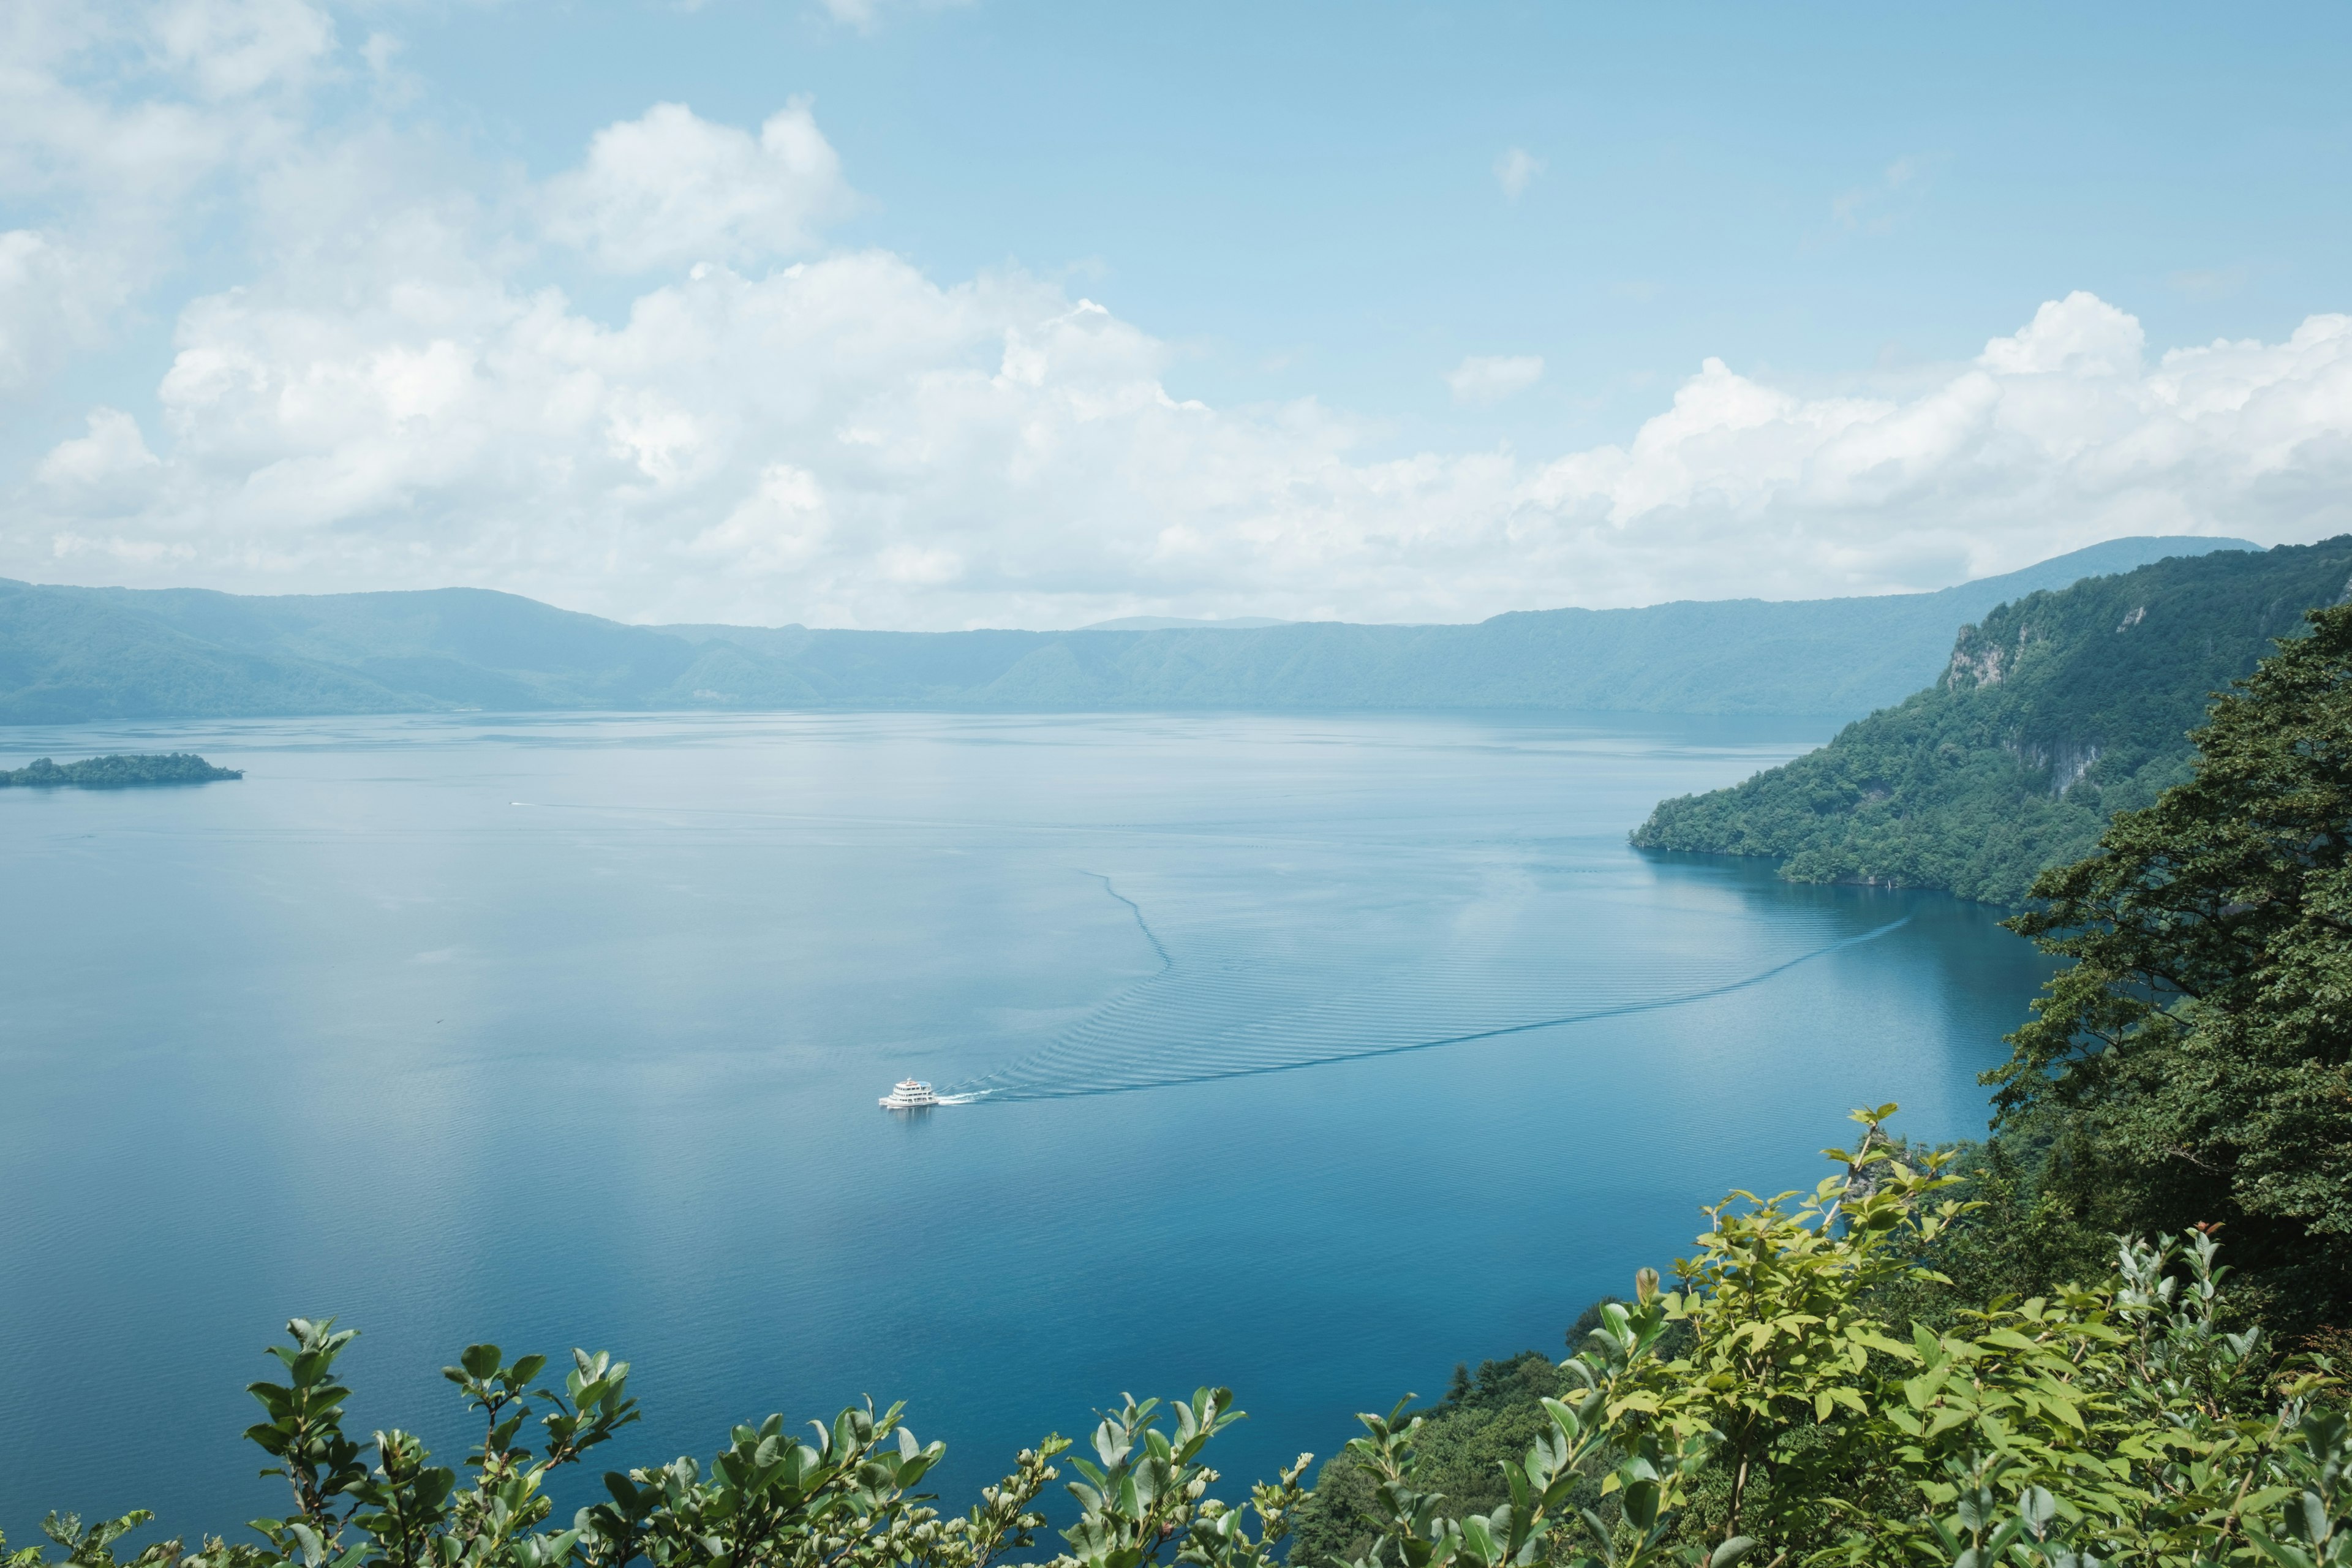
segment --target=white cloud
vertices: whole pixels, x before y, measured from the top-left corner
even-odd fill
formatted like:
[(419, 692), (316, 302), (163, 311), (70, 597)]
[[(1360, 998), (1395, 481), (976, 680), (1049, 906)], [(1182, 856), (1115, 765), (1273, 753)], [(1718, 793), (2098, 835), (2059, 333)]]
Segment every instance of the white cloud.
[[(619, 616), (921, 626), (1072, 624), (1139, 605), (1381, 619), (1468, 619), (1507, 608), (1760, 594), (1776, 596), (1919, 586), (2008, 567), (2123, 531), (2227, 531), (2280, 540), (2352, 524), (2352, 317), (2315, 316), (2284, 343), (2213, 343), (2137, 369), (2137, 323), (2089, 295), (2069, 296), (1911, 398), (1811, 397), (1709, 362), (1627, 440), (1531, 461), (1502, 452), (1364, 458), (1357, 422), (1313, 403), (1245, 413), (1173, 399), (1163, 387), (1164, 346), (1101, 307), (1017, 273), (943, 287), (891, 255), (836, 255), (758, 277), (708, 266), (645, 292), (617, 327), (485, 271), (428, 289), (385, 282), (357, 301), (311, 300), (280, 281), (192, 304), (161, 397), (173, 443), (139, 505), (86, 503), (53, 484), (26, 509), (19, 561), (55, 537), (103, 542), (120, 573), (146, 560), (154, 578), (269, 588), (486, 583)], [(146, 450), (117, 415), (51, 454), (45, 474), (99, 472)]]
[(1904, 211), (1920, 194), (1921, 160), (1906, 156), (1888, 165), (1874, 183), (1843, 192), (1832, 200), (1831, 215), (1833, 224), (1842, 230), (1876, 235), (1892, 231)]
[(1979, 361), (1987, 369), (2018, 375), (2067, 373), (2089, 375), (2133, 375), (2139, 370), (2146, 338), (2137, 319), (2085, 291), (2077, 290), (2063, 300), (2042, 303), (2029, 324), (2013, 334), (1990, 341)]
[(119, 305), (124, 289), (107, 256), (77, 254), (51, 235), (33, 228), (0, 232), (0, 394), (21, 393), (39, 384), (65, 363), (75, 352), (103, 340), (106, 312)]
[(404, 47), (403, 41), (395, 35), (378, 29), (369, 34), (360, 52), (371, 73), (380, 79), (388, 75)]
[(163, 58), (192, 79), (205, 98), (221, 99), (247, 95), (270, 85), (306, 77), (334, 47), (335, 32), (330, 17), (303, 0), (170, 0), (152, 11), (152, 36)]
[(92, 410), (87, 417), (88, 435), (60, 442), (39, 461), (35, 475), (45, 485), (64, 489), (89, 489), (145, 474), (160, 467), (159, 459), (149, 450), (135, 418), (121, 411), (102, 406)]
[(0, 8), (0, 203), (40, 216), (0, 234), (0, 398), (29, 395), (79, 354), (117, 342), (147, 291), (173, 268), (186, 236), (205, 226), (198, 206), (223, 172), (261, 169), (296, 140), (303, 91), (319, 75), (334, 46), (334, 27), (323, 12), (301, 0), (167, 0), (132, 6), (21, 0)]
[(1626, 447), (1606, 447), (1553, 462), (1529, 489), (1555, 514), (1586, 516), (1614, 530), (1679, 532), (1685, 542), (1708, 533), (1737, 548), (1736, 532), (1770, 538), (1823, 568), (1838, 556), (1900, 583), (1904, 557), (1940, 546), (1976, 569), (1994, 569), (2121, 532), (2237, 532), (2272, 541), (2311, 537), (2352, 524), (2352, 508), (2337, 491), (2352, 476), (2352, 316), (2312, 316), (2284, 343), (2219, 343), (2168, 353), (2154, 373), (2138, 372), (2139, 323), (2093, 296), (2078, 293), (2044, 305), (2023, 331), (1991, 342), (1976, 363), (1911, 400), (1807, 399), (1749, 382), (1712, 360)]
[(738, 572), (764, 573), (804, 565), (824, 546), (832, 523), (820, 480), (809, 470), (778, 462), (761, 469), (753, 491), (720, 522), (696, 537), (689, 547), (693, 553), (719, 562)]
[(1534, 385), (1543, 374), (1544, 362), (1540, 356), (1469, 356), (1444, 376), (1456, 405), (1483, 405), (1497, 403)]
[(1546, 170), (1546, 163), (1522, 148), (1515, 146), (1508, 149), (1497, 159), (1494, 168), (1495, 175), (1507, 199), (1517, 201), (1533, 181)]
[[(806, 104), (792, 104), (753, 133), (664, 105), (597, 133), (577, 168), (541, 191), (453, 173), (382, 124), (324, 134), (301, 118), (299, 83), (339, 58), (308, 53), (299, 17), (278, 33), (222, 26), (224, 65), (165, 59), (190, 101), (156, 102), (64, 87), (51, 62), (96, 45), (68, 26), (1, 60), (0, 153), (0, 191), (94, 192), (57, 222), (20, 222), (0, 240), (0, 375), (28, 384), (71, 354), (145, 285), (141, 237), (170, 233), (164, 216), (220, 170), (262, 264), (178, 309), (148, 426), (110, 407), (0, 481), (0, 574), (69, 581), (100, 562), (109, 580), (277, 591), (482, 584), (625, 617), (898, 626), (1070, 625), (1134, 612), (1466, 620), (1510, 608), (1915, 588), (2011, 567), (2119, 532), (2231, 532), (2274, 542), (2352, 528), (2352, 317), (2314, 315), (2286, 339), (2155, 351), (2128, 312), (2086, 293), (2067, 295), (1900, 397), (1821, 396), (1707, 360), (1623, 439), (1571, 451), (1384, 451), (1377, 425), (1310, 399), (1272, 408), (1219, 408), (1171, 395), (1168, 346), (1108, 306), (1021, 271), (942, 280), (887, 252), (824, 252), (822, 226), (850, 198), (838, 162)], [(619, 310), (585, 311), (549, 282), (542, 221), (604, 266), (651, 273)], [(1533, 384), (1540, 360), (1471, 358), (1446, 378), (1466, 403)]]
[(758, 136), (700, 119), (683, 104), (659, 103), (637, 120), (615, 123), (594, 134), (583, 166), (551, 180), (545, 194), (546, 226), (551, 237), (585, 249), (609, 269), (631, 273), (699, 261), (740, 264), (813, 248), (823, 223), (845, 210), (850, 199), (835, 152), (817, 128), (806, 100), (796, 100), (764, 122)]

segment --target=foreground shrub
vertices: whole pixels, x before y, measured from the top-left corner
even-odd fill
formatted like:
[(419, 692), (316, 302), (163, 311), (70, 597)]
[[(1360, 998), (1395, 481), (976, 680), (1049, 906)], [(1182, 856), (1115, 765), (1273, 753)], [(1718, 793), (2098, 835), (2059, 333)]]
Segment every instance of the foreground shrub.
[[(475, 1344), (445, 1373), (485, 1420), (484, 1439), (467, 1455), (465, 1484), (405, 1431), (377, 1431), (365, 1446), (342, 1432), (341, 1408), (351, 1391), (335, 1380), (334, 1363), (356, 1332), (299, 1318), (288, 1325), (292, 1343), (273, 1348), (286, 1381), (249, 1385), (269, 1417), (245, 1435), (278, 1462), (262, 1473), (286, 1479), (295, 1511), (252, 1524), (267, 1544), (165, 1542), (119, 1565), (111, 1544), (150, 1519), (141, 1511), (86, 1530), (76, 1516), (50, 1514), (43, 1527), (65, 1555), (48, 1559), (36, 1547), (0, 1557), (8, 1568), (56, 1562), (84, 1568), (883, 1568), (887, 1563), (980, 1568), (1006, 1552), (1028, 1549), (1044, 1519), (1031, 1508), (1068, 1442), (1054, 1436), (1018, 1456), (1013, 1471), (961, 1516), (942, 1517), (915, 1488), (945, 1453), (943, 1443), (921, 1444), (901, 1420), (901, 1407), (851, 1406), (806, 1440), (786, 1433), (781, 1415), (736, 1429), (707, 1470), (692, 1458), (602, 1476), (606, 1500), (577, 1510), (568, 1529), (549, 1529), (548, 1479), (638, 1419), (625, 1363), (577, 1350), (559, 1392), (541, 1383), (547, 1358), (530, 1354), (509, 1363), (497, 1345)], [(1309, 1457), (1251, 1495), (1255, 1524), (1205, 1492), (1216, 1477), (1198, 1458), (1213, 1436), (1241, 1417), (1229, 1389), (1202, 1389), (1187, 1402), (1125, 1401), (1094, 1430), (1091, 1459), (1075, 1459), (1081, 1513), (1056, 1561), (1072, 1568), (1137, 1568), (1166, 1552), (1197, 1568), (1269, 1568)], [(519, 1441), (535, 1413), (539, 1448)]]
[[(1374, 1539), (1353, 1568), (1524, 1568), (1528, 1565), (1941, 1564), (1947, 1567), (2249, 1564), (2352, 1568), (2352, 1436), (2326, 1357), (2279, 1362), (2257, 1328), (2228, 1329), (2225, 1268), (2211, 1231), (2118, 1242), (2115, 1274), (2094, 1286), (1982, 1303), (1940, 1330), (1884, 1319), (1921, 1281), (1951, 1285), (1920, 1261), (1970, 1215), (1941, 1153), (1911, 1152), (1885, 1137), (1890, 1105), (1857, 1114), (1863, 1141), (1811, 1194), (1727, 1197), (1673, 1283), (1641, 1270), (1633, 1301), (1604, 1301), (1581, 1348), (1558, 1369), (1525, 1455), (1501, 1464), (1500, 1504), (1472, 1512), (1425, 1489), (1422, 1415), (1366, 1415), (1346, 1461)], [(637, 1420), (625, 1363), (578, 1351), (559, 1388), (545, 1384), (545, 1359), (473, 1345), (446, 1373), (485, 1424), (460, 1477), (403, 1431), (346, 1436), (334, 1364), (352, 1332), (298, 1319), (278, 1356), (285, 1380), (251, 1385), (268, 1418), (247, 1432), (289, 1484), (292, 1512), (255, 1522), (260, 1543), (150, 1546), (131, 1568), (623, 1568), (640, 1560), (657, 1568), (975, 1568), (1034, 1545), (1035, 1503), (1069, 1444), (1049, 1436), (963, 1514), (943, 1517), (916, 1489), (945, 1451), (910, 1434), (898, 1408), (851, 1407), (806, 1440), (786, 1434), (781, 1416), (738, 1428), (707, 1468), (692, 1458), (603, 1475), (605, 1497), (553, 1529), (546, 1482)], [(1205, 1388), (1181, 1403), (1125, 1400), (1096, 1426), (1055, 1568), (1270, 1568), (1301, 1500), (1307, 1455), (1236, 1509), (1213, 1497), (1203, 1450), (1238, 1415), (1229, 1390)], [(139, 1513), (88, 1529), (68, 1515), (45, 1523), (63, 1559), (29, 1548), (5, 1557), (6, 1567), (116, 1568), (113, 1543), (147, 1519)]]

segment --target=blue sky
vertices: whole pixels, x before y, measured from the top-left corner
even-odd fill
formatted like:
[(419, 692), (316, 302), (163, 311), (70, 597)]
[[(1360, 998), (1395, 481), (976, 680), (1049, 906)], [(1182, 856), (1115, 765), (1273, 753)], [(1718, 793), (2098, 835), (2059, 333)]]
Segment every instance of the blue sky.
[[(194, 582), (258, 591), (478, 581), (614, 613), (908, 625), (1065, 624), (1106, 613), (1276, 613), (1451, 620), (1540, 604), (1928, 587), (2125, 531), (2311, 538), (2347, 525), (2347, 274), (2352, 13), (2338, 7), (1196, 6), (436, 5), (165, 0), (89, 26), (47, 13), (31, 101), (68, 101), (0, 163), (0, 228), (117, 268), (94, 324), (16, 356), (0, 573), (47, 579)], [(204, 154), (163, 173), (76, 151), (56, 124), (169, 110)], [(289, 418), (289, 389), (356, 386), (393, 361), (446, 370), (439, 393), (354, 392), (325, 424)], [(701, 349), (632, 313), (697, 297), (697, 264), (746, 282)], [(791, 105), (832, 163), (782, 169), (747, 140)], [(610, 227), (653, 199), (635, 180), (709, 192), (709, 211), (659, 208), (675, 245)], [(450, 442), (513, 419), (498, 452), (453, 462)], [(586, 378), (594, 407), (550, 422), (551, 389)], [(2065, 305), (2001, 371), (1987, 349)], [(16, 295), (35, 326), (72, 317), (26, 286)], [(824, 300), (824, 331), (759, 336)], [(530, 300), (560, 289), (562, 330), (531, 326)], [(2233, 342), (2168, 377), (2166, 353)], [(1013, 374), (1015, 339), (1045, 356), (1034, 378)]]
[[(1740, 367), (1834, 379), (1969, 355), (2054, 295), (2084, 288), (2135, 312), (2159, 343), (2282, 334), (2315, 309), (2343, 307), (2352, 223), (2352, 9), (2183, 6), (1017, 5), (882, 9), (862, 32), (812, 8), (714, 3), (689, 13), (631, 6), (446, 12), (405, 34), (434, 117), (547, 174), (571, 163), (592, 131), (665, 99), (742, 124), (805, 92), (870, 208), (837, 231), (952, 279), (1010, 261), (1060, 276), (1187, 351), (1171, 385), (1220, 402), (1318, 395), (1410, 422), (1451, 419), (1443, 374), (1468, 353), (1540, 353), (1549, 385), (1514, 410), (1460, 423), (1472, 440), (1508, 420), (1519, 438), (1622, 435), (1654, 405), (1643, 394), (1717, 354)], [(1494, 171), (1514, 147), (1543, 163), (1514, 201)]]

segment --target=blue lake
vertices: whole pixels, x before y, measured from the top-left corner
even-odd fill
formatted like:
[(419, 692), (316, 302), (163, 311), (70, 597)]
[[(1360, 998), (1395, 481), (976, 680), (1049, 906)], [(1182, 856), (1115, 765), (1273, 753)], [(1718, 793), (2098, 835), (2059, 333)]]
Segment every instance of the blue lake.
[[(175, 791), (0, 793), (0, 1526), (21, 1543), (44, 1510), (153, 1508), (173, 1531), (227, 1531), (281, 1500), (238, 1437), (282, 1320), (332, 1313), (364, 1334), (347, 1356), (353, 1426), (409, 1426), (457, 1463), (471, 1431), (437, 1370), (469, 1341), (624, 1354), (648, 1416), (598, 1458), (626, 1465), (715, 1449), (734, 1420), (823, 1415), (860, 1394), (906, 1399), (918, 1434), (949, 1439), (951, 1501), (1047, 1430), (1076, 1435), (1115, 1397), (1230, 1383), (1253, 1418), (1219, 1445), (1233, 1490), (1300, 1450), (1336, 1451), (1360, 1411), (1443, 1390), (1454, 1363), (1559, 1345), (1580, 1308), (1687, 1247), (1700, 1204), (1729, 1188), (1811, 1185), (1852, 1104), (1897, 1100), (1914, 1136), (1980, 1132), (1987, 1068), (2048, 969), (1988, 910), (1932, 895), (1786, 886), (1759, 865), (1638, 856), (1624, 837), (1658, 797), (1727, 784), (1825, 740), (1827, 726), (1691, 721), (882, 714), (305, 721), (0, 731), (0, 765), (112, 750), (198, 750), (246, 780)], [(973, 1102), (894, 1116), (876, 1098), (909, 1073)]]

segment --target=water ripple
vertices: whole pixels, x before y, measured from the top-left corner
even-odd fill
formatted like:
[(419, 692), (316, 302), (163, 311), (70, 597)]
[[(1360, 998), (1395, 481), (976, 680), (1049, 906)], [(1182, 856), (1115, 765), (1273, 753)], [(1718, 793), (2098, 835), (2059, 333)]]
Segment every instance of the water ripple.
[(1191, 922), (1156, 922), (1104, 873), (1087, 872), (1128, 910), (1162, 965), (1029, 1056), (941, 1090), (946, 1103), (1076, 1098), (1281, 1072), (1475, 1042), (1698, 1003), (1759, 984), (1797, 966), (1878, 939), (1909, 923), (1909, 915), (1858, 931), (1832, 914), (1786, 920), (1759, 931), (1751, 917), (1734, 926), (1689, 910), (1671, 933), (1630, 925), (1612, 942), (1584, 930), (1564, 943), (1538, 904), (1492, 930), (1465, 918), (1449, 945), (1385, 952), (1354, 923), (1365, 910), (1348, 905), (1300, 932), (1296, 915), (1207, 910)]

